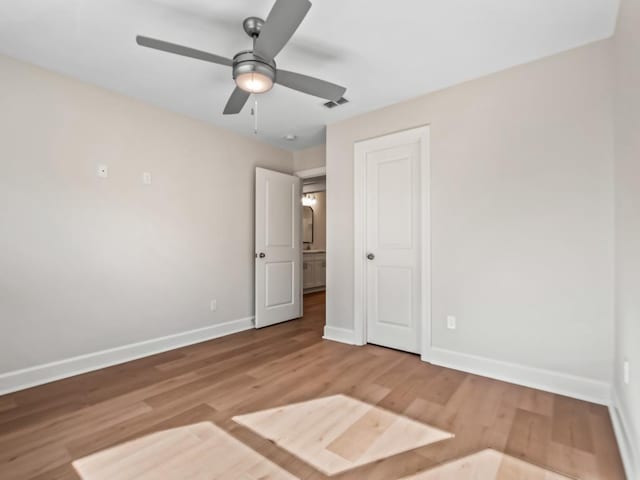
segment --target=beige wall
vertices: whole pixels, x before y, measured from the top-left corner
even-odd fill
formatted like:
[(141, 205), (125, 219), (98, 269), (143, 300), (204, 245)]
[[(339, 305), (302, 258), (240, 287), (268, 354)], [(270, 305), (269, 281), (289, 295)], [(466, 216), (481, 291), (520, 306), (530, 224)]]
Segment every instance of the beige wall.
[[(254, 166), (260, 166), (288, 172), (293, 170), (292, 154), (166, 111), (0, 56), (0, 373), (224, 322), (253, 315), (253, 204)], [(109, 166), (109, 179), (98, 179), (95, 170), (100, 162)], [(154, 184), (145, 187), (141, 180), (142, 171), (151, 171)], [(217, 312), (210, 311), (210, 299), (218, 299)]]
[[(623, 417), (626, 421), (627, 434), (635, 452), (635, 473), (640, 476), (640, 37), (638, 29), (640, 25), (640, 3), (636, 0), (622, 0), (617, 30), (614, 42), (616, 62), (616, 107), (615, 111), (616, 161), (616, 300), (617, 333), (615, 369), (615, 387)], [(631, 383), (626, 386), (622, 379), (622, 366), (625, 359), (630, 362)]]
[[(353, 148), (356, 141), (425, 124), (431, 125), (432, 333), (434, 347), (606, 382), (610, 381), (613, 340), (612, 244), (613, 152), (610, 42), (600, 42), (379, 110), (328, 126), (327, 138), (327, 249), (328, 253), (327, 326), (353, 329)], [(449, 313), (458, 317), (457, 331), (445, 329), (445, 318)]]
[(326, 145), (318, 145), (320, 146), (311, 147), (306, 149), (293, 152), (294, 166), (295, 171), (300, 171), (326, 166)]

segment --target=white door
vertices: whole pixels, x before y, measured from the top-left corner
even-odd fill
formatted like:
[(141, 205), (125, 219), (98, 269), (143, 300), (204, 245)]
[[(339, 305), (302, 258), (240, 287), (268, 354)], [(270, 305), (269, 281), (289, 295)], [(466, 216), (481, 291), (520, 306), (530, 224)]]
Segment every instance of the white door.
[(301, 195), (300, 178), (260, 168), (256, 168), (255, 245), (256, 249), (255, 260), (255, 324), (258, 328), (300, 317), (302, 313), (301, 292)]
[(422, 279), (421, 262), (421, 152), (421, 141), (401, 133), (373, 140), (360, 146), (363, 165), (359, 169), (364, 178), (363, 185), (363, 210), (360, 214), (364, 216), (363, 235), (363, 285), (366, 338), (367, 342), (415, 353), (420, 353)]

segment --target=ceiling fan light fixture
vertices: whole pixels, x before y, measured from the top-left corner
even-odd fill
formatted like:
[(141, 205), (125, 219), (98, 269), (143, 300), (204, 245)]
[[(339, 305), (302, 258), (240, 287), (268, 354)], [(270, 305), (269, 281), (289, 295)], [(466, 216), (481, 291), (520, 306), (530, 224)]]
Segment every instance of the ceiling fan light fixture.
[(239, 74), (235, 79), (236, 85), (241, 89), (247, 92), (254, 93), (264, 93), (270, 90), (273, 86), (273, 79), (266, 75), (259, 72), (248, 72)]
[(234, 57), (233, 64), (233, 78), (238, 88), (246, 92), (257, 94), (266, 92), (270, 90), (275, 82), (275, 62), (268, 63), (255, 54), (251, 51), (246, 51), (240, 53)]

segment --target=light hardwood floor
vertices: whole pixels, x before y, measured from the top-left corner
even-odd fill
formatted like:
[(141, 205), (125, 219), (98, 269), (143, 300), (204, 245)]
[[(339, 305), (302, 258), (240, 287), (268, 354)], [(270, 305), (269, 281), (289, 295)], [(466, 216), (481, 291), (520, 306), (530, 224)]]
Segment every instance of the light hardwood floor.
[(298, 480), (296, 477), (250, 448), (210, 422), (200, 422), (195, 424), (160, 431), (104, 450), (73, 462), (74, 466), (84, 480), (179, 480), (194, 479), (203, 480), (214, 479), (271, 480)]
[[(324, 473), (331, 476), (341, 472), (404, 452), (453, 437), (451, 433), (438, 429), (345, 395), (333, 395), (233, 417), (233, 420), (267, 438)], [(386, 389), (379, 389), (377, 399), (387, 394)]]
[[(249, 331), (0, 397), (0, 479), (81, 479), (71, 463), (75, 461), (80, 470), (93, 453), (106, 458), (136, 442), (155, 441), (169, 434), (191, 439), (198, 435), (208, 441), (248, 447), (269, 461), (257, 470), (272, 469), (302, 479), (342, 479), (393, 480), (457, 461), (489, 448), (576, 479), (624, 480), (624, 475), (606, 407), (422, 363), (417, 356), (373, 346), (353, 347), (321, 339), (324, 316), (324, 293), (305, 297), (305, 318), (257, 331)], [(234, 421), (233, 417), (333, 395), (344, 395), (452, 433), (455, 437), (409, 450), (329, 477), (270, 440)], [(211, 452), (197, 448), (190, 453), (190, 467), (211, 461), (193, 452)], [(163, 443), (162, 460), (169, 461), (173, 442)], [(420, 476), (414, 478), (440, 478), (436, 476)], [(218, 478), (244, 478), (225, 475)]]
[(533, 480), (570, 480), (569, 477), (558, 474), (492, 449), (486, 449), (460, 459), (438, 465), (421, 473), (407, 477), (401, 480)]

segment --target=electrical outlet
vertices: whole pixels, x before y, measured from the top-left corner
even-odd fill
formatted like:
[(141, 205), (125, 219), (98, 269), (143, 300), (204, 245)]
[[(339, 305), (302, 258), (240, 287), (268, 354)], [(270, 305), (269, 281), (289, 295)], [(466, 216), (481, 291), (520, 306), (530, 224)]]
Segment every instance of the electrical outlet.
[(108, 176), (108, 169), (107, 165), (101, 164), (102, 165), (98, 165), (97, 172), (98, 177), (103, 178), (107, 178)]
[(624, 360), (623, 365), (623, 379), (625, 384), (628, 385), (630, 382), (630, 367), (629, 362), (628, 360)]
[(152, 184), (152, 180), (151, 173), (149, 172), (143, 172), (142, 178), (143, 184), (147, 185), (151, 185)]
[(454, 316), (449, 315), (446, 319), (447, 321), (447, 328), (452, 330), (456, 329), (456, 317)]
[(212, 311), (216, 311), (217, 309), (217, 300), (214, 299), (210, 301), (210, 310)]

